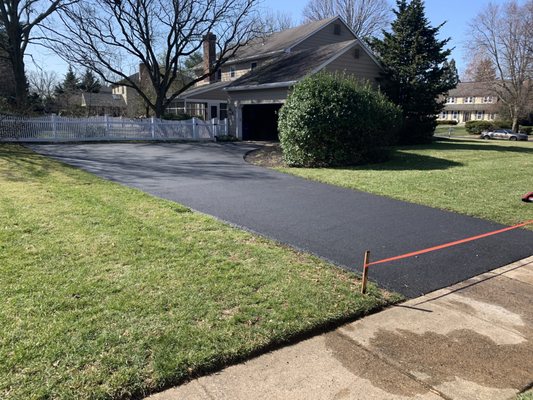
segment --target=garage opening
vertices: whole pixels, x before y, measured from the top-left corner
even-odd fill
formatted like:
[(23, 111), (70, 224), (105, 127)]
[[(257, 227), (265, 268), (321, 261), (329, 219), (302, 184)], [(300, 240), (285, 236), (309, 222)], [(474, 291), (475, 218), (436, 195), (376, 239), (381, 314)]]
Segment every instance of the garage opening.
[(278, 113), (282, 105), (283, 104), (262, 104), (260, 105), (244, 105), (242, 111), (242, 122), (243, 140), (270, 141), (275, 141), (279, 140), (277, 127), (278, 119)]

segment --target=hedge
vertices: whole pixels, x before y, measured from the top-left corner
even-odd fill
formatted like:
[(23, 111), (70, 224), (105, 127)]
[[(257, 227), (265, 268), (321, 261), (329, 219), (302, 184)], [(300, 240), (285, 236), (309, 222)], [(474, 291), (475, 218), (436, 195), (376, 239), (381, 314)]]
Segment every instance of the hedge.
[(363, 84), (346, 75), (319, 73), (304, 79), (295, 85), (279, 114), (278, 128), (284, 161), (291, 166), (314, 167), (352, 165), (379, 160), (383, 155), (383, 147), (394, 143), (402, 121), (402, 114), (400, 108), (389, 101), (385, 96), (373, 89), (367, 84)]

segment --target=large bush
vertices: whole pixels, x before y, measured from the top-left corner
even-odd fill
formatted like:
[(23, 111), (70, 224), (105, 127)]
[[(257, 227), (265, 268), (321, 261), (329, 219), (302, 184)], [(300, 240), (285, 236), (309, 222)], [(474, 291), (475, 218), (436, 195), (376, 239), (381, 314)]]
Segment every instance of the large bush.
[(494, 124), (492, 122), (486, 121), (481, 121), (472, 120), (474, 121), (469, 121), (465, 123), (465, 128), (468, 133), (477, 135), (481, 134), (481, 132), (492, 129), (494, 128)]
[(294, 87), (279, 115), (279, 125), (280, 139), (284, 160), (290, 166), (336, 166), (357, 164), (377, 160), (382, 147), (393, 143), (401, 123), (401, 110), (382, 95), (370, 87), (344, 75), (333, 75), (325, 73), (319, 73), (303, 80)]

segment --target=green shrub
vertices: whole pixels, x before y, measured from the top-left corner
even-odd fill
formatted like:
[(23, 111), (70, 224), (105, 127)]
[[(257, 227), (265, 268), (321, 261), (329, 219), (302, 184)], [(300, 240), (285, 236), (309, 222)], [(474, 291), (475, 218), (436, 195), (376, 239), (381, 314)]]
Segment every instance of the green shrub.
[(492, 126), (496, 129), (511, 129), (512, 127), (512, 122), (507, 120), (496, 120), (492, 122)]
[(457, 125), (458, 123), (458, 121), (456, 120), (437, 120), (437, 125)]
[(533, 131), (533, 126), (521, 126), (520, 129), (520, 131), (529, 135), (531, 135)]
[(382, 147), (393, 143), (401, 124), (401, 110), (380, 93), (348, 76), (319, 73), (304, 79), (295, 85), (279, 114), (279, 134), (284, 160), (288, 165), (309, 167), (350, 165), (373, 161), (383, 156)]
[(477, 135), (481, 134), (481, 132), (491, 129), (495, 128), (494, 127), (493, 123), (488, 121), (469, 121), (465, 123), (465, 128), (468, 133), (472, 134)]
[(162, 119), (167, 120), (172, 120), (176, 121), (189, 120), (193, 118), (191, 115), (183, 113), (178, 113), (180, 114), (164, 114), (162, 117)]

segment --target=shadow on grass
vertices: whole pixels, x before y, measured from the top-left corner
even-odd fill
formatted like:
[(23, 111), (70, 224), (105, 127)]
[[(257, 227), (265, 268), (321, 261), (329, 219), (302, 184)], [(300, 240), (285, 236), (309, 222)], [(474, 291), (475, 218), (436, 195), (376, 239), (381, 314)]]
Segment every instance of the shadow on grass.
[(456, 167), (463, 166), (462, 163), (430, 156), (407, 153), (401, 151), (413, 148), (409, 148), (401, 149), (396, 149), (391, 152), (390, 159), (382, 163), (370, 164), (347, 167), (337, 167), (332, 169), (343, 170), (365, 170), (388, 171), (429, 170), (443, 170)]
[(414, 148), (424, 150), (462, 150), (485, 151), (510, 152), (530, 154), (533, 154), (533, 143), (527, 142), (516, 142), (502, 141), (498, 142), (477, 140), (475, 139), (454, 139), (440, 138), (432, 144), (407, 147), (400, 149), (405, 150)]
[(17, 182), (30, 181), (45, 177), (55, 172), (65, 172), (65, 166), (45, 157), (36, 154), (30, 150), (18, 144), (5, 144), (0, 146), (0, 163), (5, 162), (10, 167), (2, 168), (0, 164), (0, 176), (9, 181)]

